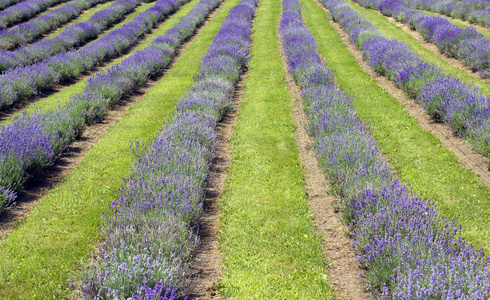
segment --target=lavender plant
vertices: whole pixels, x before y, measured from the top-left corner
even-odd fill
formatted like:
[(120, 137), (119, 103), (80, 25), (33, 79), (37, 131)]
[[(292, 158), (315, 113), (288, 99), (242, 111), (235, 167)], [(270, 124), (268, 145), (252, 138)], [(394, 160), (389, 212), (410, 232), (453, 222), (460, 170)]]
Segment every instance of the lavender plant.
[(435, 44), (442, 53), (460, 60), (464, 65), (469, 67), (475, 72), (480, 72), (483, 77), (490, 77), (490, 41), (473, 27), (463, 28), (453, 24), (443, 17), (435, 16), (431, 16), (423, 12), (409, 8), (402, 0), (384, 0), (380, 2), (376, 0), (361, 0), (360, 4), (367, 7), (380, 10), (385, 15), (394, 17), (396, 19), (409, 25), (412, 29), (417, 31), (428, 41)]
[[(56, 84), (65, 81), (78, 78), (82, 73), (92, 69), (109, 59), (120, 55), (138, 40), (144, 33), (148, 32), (158, 23), (188, 0), (167, 0), (157, 2), (154, 6), (138, 15), (130, 22), (118, 29), (113, 31), (92, 43), (77, 50), (59, 53), (41, 62), (31, 65), (21, 66), (7, 71), (0, 75), (0, 109), (23, 99), (27, 99), (50, 89)], [(138, 3), (134, 0), (120, 0), (133, 7)], [(38, 80), (31, 78), (32, 74), (37, 74), (36, 77), (45, 78), (45, 80)], [(105, 13), (97, 16), (97, 19), (106, 16)]]
[(49, 12), (40, 17), (18, 25), (18, 26), (12, 29), (5, 29), (0, 31), (0, 49), (6, 50), (11, 49), (21, 44), (32, 42), (43, 34), (48, 32), (56, 28), (78, 16), (82, 11), (108, 0), (93, 0), (89, 1), (79, 0), (75, 0), (66, 4), (59, 8)]
[[(105, 232), (106, 243), (97, 261), (97, 267), (92, 266), (83, 279), (83, 288), (86, 298), (105, 299), (162, 299), (164, 291), (173, 297), (184, 288), (188, 261), (198, 241), (196, 221), (202, 211), (205, 182), (208, 176), (210, 162), (217, 144), (216, 125), (232, 100), (238, 77), (247, 63), (252, 21), (257, 0), (244, 0), (232, 9), (216, 35), (207, 54), (203, 56), (200, 71), (191, 90), (178, 103), (175, 113), (155, 139), (146, 144), (135, 142), (133, 148), (136, 158), (129, 177), (124, 179), (118, 200), (113, 203), (114, 214), (106, 219)], [(176, 43), (187, 30), (183, 30), (191, 23), (202, 22), (207, 11), (217, 5), (217, 1), (202, 0), (196, 8), (165, 36), (155, 40), (155, 47), (165, 50), (161, 43), (169, 45)]]
[(66, 2), (69, 0), (26, 0), (9, 7), (4, 10), (0, 12), (0, 29), (4, 29), (8, 27), (23, 21), (39, 13), (44, 11), (50, 7), (60, 3)]
[(386, 76), (400, 87), (410, 96), (418, 101), (431, 116), (442, 122), (449, 124), (457, 134), (468, 139), (471, 145), (480, 153), (486, 156), (490, 156), (489, 138), (490, 126), (490, 98), (484, 94), (479, 88), (464, 83), (451, 75), (445, 73), (438, 67), (423, 60), (415, 54), (403, 43), (394, 39), (387, 39), (370, 23), (343, 1), (329, 0), (321, 1), (329, 8), (335, 21), (340, 23), (349, 35), (353, 43), (364, 52), (364, 59), (378, 72)]
[[(396, 180), (387, 163), (383, 160), (369, 131), (369, 126), (358, 118), (349, 96), (336, 87), (334, 76), (318, 55), (315, 41), (305, 26), (301, 17), (301, 6), (297, 0), (284, 0), (280, 28), (281, 38), (290, 71), (296, 81), (303, 89), (304, 109), (309, 121), (306, 127), (314, 140), (314, 150), (329, 179), (334, 183), (342, 200), (345, 221), (349, 224), (358, 260), (369, 271), (365, 276), (376, 298), (389, 299), (490, 299), (490, 260), (484, 256), (483, 251), (476, 251), (458, 236), (460, 228), (438, 215), (435, 204), (412, 194), (406, 186)], [(327, 1), (335, 18), (345, 18), (347, 23), (369, 28), (364, 22), (353, 19), (345, 5), (336, 0)], [(357, 30), (358, 35), (362, 37), (362, 30)]]
[[(19, 66), (29, 64), (45, 59), (54, 54), (80, 45), (96, 37), (109, 26), (120, 20), (122, 16), (132, 11), (142, 1), (117, 0), (109, 7), (96, 13), (86, 22), (78, 23), (70, 26), (54, 38), (44, 39), (34, 44), (28, 45), (14, 51), (0, 51), (0, 60), (2, 60), (0, 67), (0, 71), (6, 70)], [(0, 48), (8, 50), (27, 43), (33, 42), (43, 34), (57, 27), (61, 24), (67, 22), (69, 17), (73, 17), (81, 13), (82, 10), (108, 0), (94, 0), (90, 1), (80, 0), (75, 0), (80, 2), (65, 5), (54, 11), (32, 21), (24, 23), (13, 29), (5, 29), (0, 32)]]

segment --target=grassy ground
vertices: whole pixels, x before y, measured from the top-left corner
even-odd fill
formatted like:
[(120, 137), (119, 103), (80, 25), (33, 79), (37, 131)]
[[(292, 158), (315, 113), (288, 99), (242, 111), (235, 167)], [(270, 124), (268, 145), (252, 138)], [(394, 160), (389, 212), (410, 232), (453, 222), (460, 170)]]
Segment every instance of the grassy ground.
[(100, 5), (90, 8), (83, 12), (74, 20), (62, 26), (52, 33), (46, 36), (45, 38), (52, 38), (59, 35), (65, 29), (70, 26), (78, 23), (85, 22), (91, 18), (95, 13), (104, 9), (110, 6), (114, 3), (113, 1), (109, 1)]
[(304, 188), (304, 175), (300, 162), (294, 136), (295, 126), (291, 113), (292, 99), (288, 92), (284, 77), (282, 62), (278, 52), (278, 42), (276, 34), (281, 8), (281, 1), (262, 0), (255, 21), (252, 39), (251, 59), (245, 80), (245, 90), (232, 142), (232, 160), (224, 193), (222, 197), (219, 240), (223, 254), (224, 279), (220, 281), (220, 294), (235, 299), (326, 299), (332, 297), (324, 271), (326, 267), (321, 248), (321, 239), (313, 233), (312, 217), (308, 205)]
[(402, 181), (412, 186), (415, 192), (420, 193), (424, 196), (435, 200), (443, 216), (463, 224), (463, 236), (479, 247), (485, 247), (488, 254), (490, 250), (490, 188), (482, 183), (475, 174), (460, 165), (457, 158), (442, 146), (441, 142), (431, 134), (420, 127), (415, 119), (411, 117), (399, 103), (384, 90), (378, 86), (374, 80), (362, 70), (340, 39), (334, 28), (326, 21), (327, 15), (313, 0), (302, 0), (307, 25), (316, 39), (321, 53), (333, 70), (339, 87), (349, 94), (355, 97), (354, 103), (360, 117), (372, 125), (372, 131), (382, 152), (388, 160)]
[[(27, 106), (22, 110), (19, 111), (11, 117), (1, 122), (0, 125), (10, 123), (16, 116), (25, 112), (29, 113), (39, 109), (42, 110), (54, 110), (68, 102), (73, 95), (82, 93), (86, 85), (88, 78), (86, 78), (58, 92), (53, 94)], [(135, 48), (119, 58), (114, 59), (107, 64), (107, 68), (127, 57), (136, 51), (142, 49), (147, 46), (157, 37), (164, 34), (167, 30), (171, 28), (199, 2), (198, 0), (193, 0), (186, 4), (177, 12), (166, 20), (142, 43)], [(129, 15), (127, 20), (119, 24), (110, 30), (115, 30), (126, 23), (131, 21), (134, 17), (143, 11), (152, 7), (156, 2), (152, 2), (139, 7), (135, 12)]]
[(129, 167), (133, 159), (133, 155), (129, 147), (129, 141), (134, 139), (143, 140), (154, 137), (174, 108), (174, 100), (193, 84), (192, 76), (197, 75), (200, 58), (205, 52), (230, 9), (239, 1), (229, 0), (210, 22), (173, 67), (143, 99), (131, 107), (126, 117), (119, 121), (105, 133), (71, 174), (38, 203), (36, 208), (8, 235), (0, 241), (0, 299), (57, 299), (64, 298), (70, 293), (67, 280), (73, 275), (78, 276), (81, 267), (80, 261), (88, 262), (87, 258), (100, 242), (99, 228), (102, 214), (108, 211), (108, 204), (116, 199), (123, 176), (129, 175)]
[(444, 61), (440, 56), (441, 54), (434, 54), (408, 33), (398, 26), (390, 22), (387, 17), (380, 15), (378, 11), (363, 8), (358, 6), (347, 0), (345, 1), (348, 3), (352, 3), (351, 7), (362, 15), (375, 26), (379, 28), (384, 35), (389, 38), (394, 38), (407, 44), (411, 49), (411, 51), (419, 55), (426, 61), (434, 64), (442, 68), (446, 73), (451, 74), (464, 82), (475, 83), (475, 85), (479, 87), (488, 95), (490, 95), (490, 83), (477, 79), (467, 74), (457, 67), (455, 67)]

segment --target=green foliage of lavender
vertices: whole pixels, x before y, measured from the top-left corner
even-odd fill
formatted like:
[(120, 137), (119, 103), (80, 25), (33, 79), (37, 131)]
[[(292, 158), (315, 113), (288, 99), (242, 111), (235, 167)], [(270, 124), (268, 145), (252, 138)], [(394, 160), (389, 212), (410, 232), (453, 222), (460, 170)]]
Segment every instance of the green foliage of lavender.
[[(398, 182), (381, 156), (366, 124), (357, 117), (350, 97), (336, 86), (332, 72), (319, 58), (315, 41), (302, 22), (300, 3), (296, 0), (284, 0), (283, 5), (283, 14), (280, 24), (281, 37), (290, 70), (297, 83), (303, 88), (302, 96), (309, 121), (306, 127), (314, 139), (314, 149), (329, 178), (333, 181), (342, 199), (345, 220), (350, 227), (359, 262), (369, 270), (365, 277), (376, 298), (389, 299), (490, 299), (490, 260), (484, 256), (483, 251), (476, 251), (458, 236), (459, 230), (456, 225), (440, 217), (434, 204), (412, 194), (409, 188)], [(325, 1), (336, 17), (361, 27), (352, 31), (358, 37), (375, 28), (362, 20), (356, 19), (339, 0)]]
[[(136, 158), (129, 177), (124, 180), (119, 199), (113, 202), (114, 214), (106, 220), (103, 254), (84, 276), (82, 287), (86, 298), (107, 299), (173, 299), (185, 286), (187, 263), (198, 241), (196, 222), (202, 211), (202, 200), (204, 196), (205, 181), (208, 177), (210, 162), (217, 144), (215, 127), (231, 103), (238, 78), (248, 60), (252, 20), (257, 2), (253, 0), (244, 0), (232, 9), (216, 35), (208, 52), (204, 55), (193, 88), (178, 102), (175, 113), (155, 139), (145, 144), (135, 142), (133, 148)], [(193, 32), (192, 28), (203, 22), (205, 17), (220, 1), (202, 0), (195, 8), (164, 36), (156, 39), (146, 52), (149, 58), (155, 54), (151, 50), (168, 51), (169, 47), (176, 47)]]

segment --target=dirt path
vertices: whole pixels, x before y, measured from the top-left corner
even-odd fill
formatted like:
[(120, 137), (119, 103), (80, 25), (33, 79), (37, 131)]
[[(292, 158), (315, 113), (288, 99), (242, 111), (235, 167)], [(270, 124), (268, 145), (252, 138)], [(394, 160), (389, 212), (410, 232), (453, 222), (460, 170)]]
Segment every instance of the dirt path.
[[(288, 69), (282, 43), (279, 43), (280, 51), (283, 62), (283, 67), (288, 89), (294, 100), (294, 104), (292, 109), (293, 117), (296, 123), (296, 139), (302, 164), (305, 172), (305, 186), (311, 211), (315, 214), (315, 221), (316, 231), (325, 241), (323, 252), (329, 264), (327, 272), (329, 282), (331, 282), (336, 299), (343, 300), (352, 300), (371, 299), (370, 293), (366, 290), (366, 284), (359, 276), (363, 271), (354, 257), (354, 253), (350, 249), (351, 242), (346, 235), (348, 229), (343, 222), (341, 213), (334, 209), (334, 205), (338, 204), (339, 199), (330, 194), (330, 186), (313, 150), (313, 140), (308, 134), (304, 126), (308, 121), (303, 111), (300, 87), (295, 82)], [(278, 38), (281, 42), (280, 35), (278, 31)]]
[[(441, 59), (450, 65), (463, 71), (468, 75), (473, 77), (484, 82), (490, 83), (490, 78), (486, 79), (482, 78), (481, 74), (473, 72), (470, 67), (464, 66), (462, 62), (458, 59), (449, 57), (445, 54), (440, 52), (436, 45), (432, 43), (425, 40), (421, 34), (414, 30), (410, 29), (410, 27), (404, 23), (398, 21), (392, 17), (384, 16), (380, 11), (372, 10), (377, 12), (381, 16), (388, 19), (390, 23), (395, 25), (403, 30), (409, 34), (420, 44), (426, 48), (434, 54), (438, 55)], [(357, 3), (349, 0), (346, 1), (361, 8), (366, 9)]]
[[(488, 168), (489, 159), (478, 153), (472, 149), (470, 144), (465, 140), (454, 135), (450, 127), (442, 123), (438, 123), (429, 116), (428, 116), (420, 105), (410, 98), (399, 88), (385, 77), (378, 74), (363, 60), (362, 52), (357, 49), (351, 42), (347, 33), (343, 30), (339, 24), (331, 20), (328, 20), (336, 30), (344, 43), (355, 58), (357, 62), (367, 74), (371, 76), (376, 82), (380, 86), (384, 89), (400, 103), (404, 106), (409, 114), (416, 119), (421, 127), (430, 132), (440, 140), (445, 147), (458, 157), (460, 163), (476, 174), (485, 184), (490, 185), (490, 172)], [(316, 0), (315, 0), (320, 7), (328, 12), (326, 8)]]
[(19, 193), (14, 206), (6, 210), (0, 214), (0, 239), (14, 228), (16, 223), (22, 220), (37, 204), (51, 190), (72, 172), (102, 135), (113, 125), (125, 116), (129, 108), (143, 98), (146, 92), (152, 89), (164, 75), (168, 73), (193, 41), (195, 40), (203, 28), (207, 25), (209, 21), (221, 8), (225, 1), (210, 14), (205, 22), (201, 25), (193, 36), (185, 43), (181, 46), (169, 65), (159, 77), (152, 80), (132, 95), (124, 99), (124, 102), (111, 108), (102, 122), (87, 127), (79, 138), (71, 144), (67, 150), (58, 158), (52, 166), (46, 169), (40, 174), (34, 177), (25, 187), (23, 191)]
[[(93, 69), (86, 72), (83, 75), (76, 79), (56, 85), (48, 91), (43, 92), (39, 95), (35, 97), (15, 102), (12, 106), (5, 107), (0, 110), (0, 122), (3, 122), (11, 118), (16, 114), (27, 108), (30, 105), (32, 105), (52, 95), (60, 92), (94, 75), (98, 72), (106, 68), (111, 66), (114, 62), (120, 58), (124, 58), (134, 52), (138, 46), (150, 39), (155, 32), (162, 26), (164, 26), (166, 20), (171, 16), (179, 11), (180, 9), (170, 14), (148, 33), (143, 34), (139, 40), (138, 40), (120, 55), (113, 57), (107, 60)], [(111, 28), (120, 23), (114, 23), (104, 32), (109, 33)], [(129, 13), (135, 13), (133, 11)], [(190, 2), (189, 0), (186, 4)]]

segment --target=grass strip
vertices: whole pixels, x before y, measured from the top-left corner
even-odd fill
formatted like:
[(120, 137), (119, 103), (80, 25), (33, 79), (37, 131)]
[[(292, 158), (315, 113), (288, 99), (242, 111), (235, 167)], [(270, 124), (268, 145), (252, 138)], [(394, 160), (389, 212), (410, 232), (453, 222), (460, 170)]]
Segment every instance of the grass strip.
[(291, 111), (292, 99), (288, 92), (284, 77), (282, 61), (278, 51), (278, 40), (276, 35), (281, 9), (281, 1), (262, 0), (256, 16), (252, 37), (251, 59), (246, 77), (245, 89), (232, 142), (232, 160), (225, 189), (221, 199), (221, 210), (219, 239), (223, 253), (224, 278), (220, 282), (219, 293), (227, 297), (241, 299), (330, 299), (332, 295), (324, 271), (326, 267), (321, 248), (321, 240), (313, 231), (312, 218), (308, 205), (304, 188), (304, 177), (294, 136), (295, 126)]
[(162, 80), (137, 103), (130, 108), (126, 117), (119, 121), (105, 133), (71, 174), (39, 202), (38, 206), (6, 236), (0, 241), (0, 299), (38, 299), (63, 298), (70, 294), (68, 279), (79, 274), (81, 259), (87, 261), (90, 254), (98, 245), (100, 238), (101, 213), (108, 210), (106, 205), (117, 198), (121, 178), (129, 174), (129, 167), (134, 158), (129, 146), (129, 141), (134, 139), (143, 140), (155, 137), (157, 131), (161, 129), (163, 121), (169, 118), (174, 107), (174, 99), (193, 85), (192, 77), (198, 74), (200, 59), (207, 49), (230, 9), (239, 2), (233, 0), (226, 3), (202, 30), (198, 36)]
[(362, 15), (375, 26), (388, 38), (393, 38), (402, 41), (410, 47), (411, 51), (420, 56), (423, 60), (434, 64), (441, 68), (446, 73), (451, 74), (464, 82), (473, 83), (477, 86), (482, 89), (485, 94), (490, 96), (490, 83), (477, 79), (467, 74), (462, 70), (449, 64), (441, 58), (439, 54), (435, 54), (433, 53), (400, 27), (390, 22), (387, 17), (380, 15), (378, 11), (373, 10), (360, 7), (349, 0), (346, 0), (347, 3), (351, 4), (351, 8)]
[(490, 194), (490, 188), (482, 183), (475, 174), (461, 165), (456, 156), (446, 149), (438, 139), (420, 127), (415, 119), (408, 114), (403, 106), (384, 90), (367, 74), (363, 71), (342, 41), (331, 24), (325, 21), (328, 16), (326, 12), (312, 0), (300, 0), (303, 6), (306, 24), (310, 31), (317, 41), (320, 52), (333, 70), (338, 86), (344, 91), (354, 97), (355, 107), (361, 119), (370, 123), (373, 134), (381, 151), (395, 170), (394, 171), (403, 182), (413, 187), (415, 193), (420, 193), (423, 197), (433, 199), (437, 202), (438, 208), (445, 218), (452, 219), (463, 225), (462, 235), (469, 241), (479, 247), (484, 247), (486, 251), (490, 251), (490, 208), (489, 204)]
[(114, 3), (114, 1), (109, 1), (111, 2), (104, 3), (88, 10), (84, 12), (76, 19), (66, 24), (50, 34), (44, 37), (44, 39), (48, 39), (57, 36), (65, 29), (69, 26), (89, 20), (91, 16), (95, 14), (95, 13), (104, 9), (108, 7)]

